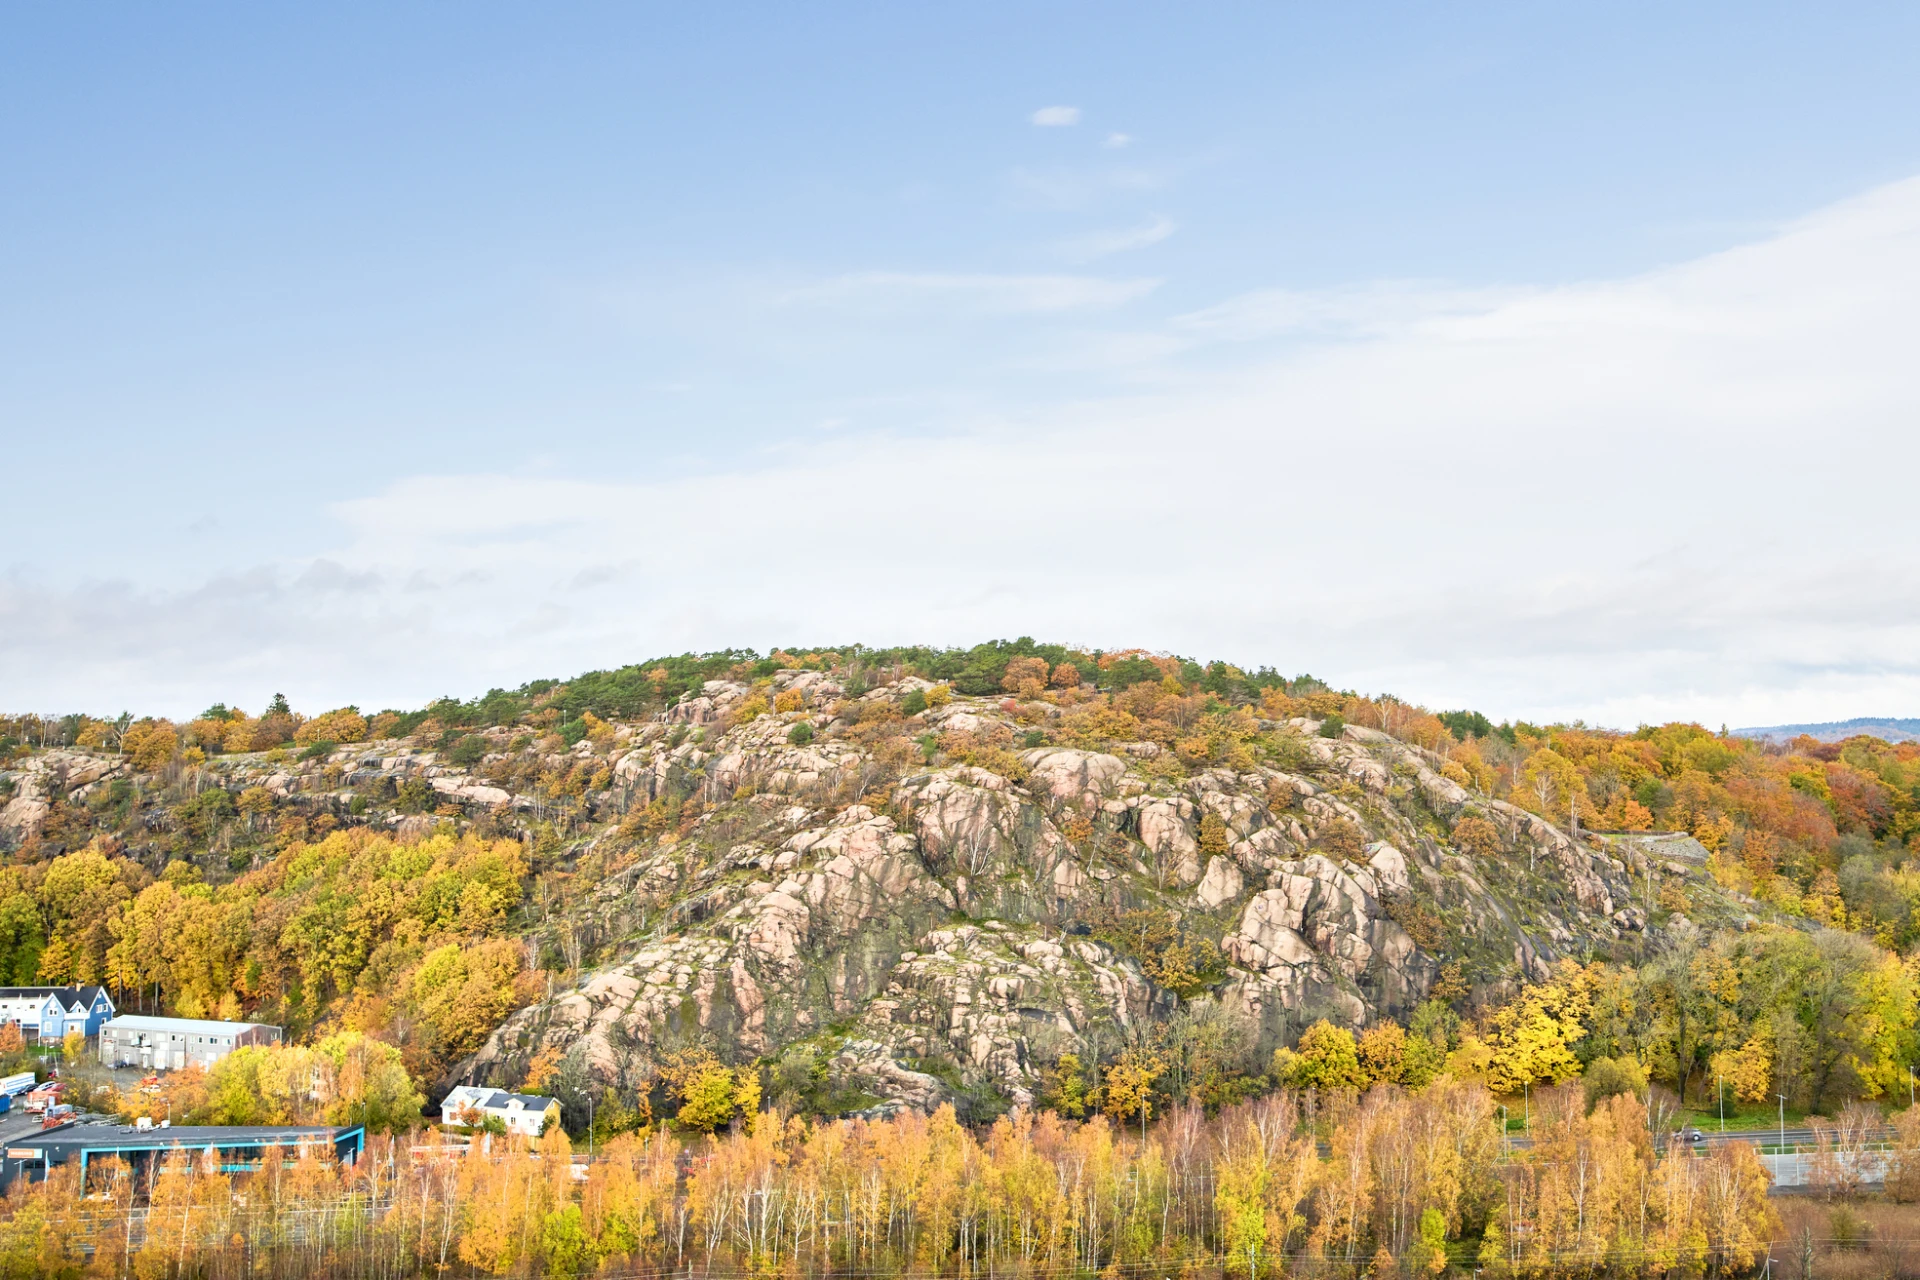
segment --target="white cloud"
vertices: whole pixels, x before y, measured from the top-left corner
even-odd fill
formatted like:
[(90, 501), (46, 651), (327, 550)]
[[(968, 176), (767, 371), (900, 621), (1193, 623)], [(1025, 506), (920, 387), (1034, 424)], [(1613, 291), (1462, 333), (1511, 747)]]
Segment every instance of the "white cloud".
[[(1150, 392), (1090, 400), (929, 439), (841, 430), (716, 474), (637, 481), (468, 473), (408, 478), (334, 508), (346, 533), (320, 557), (265, 565), (176, 593), (107, 584), (65, 590), (0, 579), (0, 700), (10, 705), (196, 708), (217, 697), (257, 702), (281, 686), (303, 706), (412, 701), (689, 648), (844, 640), (958, 642), (1021, 632), (1267, 663), (1448, 706), (1621, 724), (1676, 715), (1747, 725), (1920, 710), (1920, 548), (1911, 517), (1920, 412), (1920, 180), (1868, 193), (1752, 244), (1628, 280), (1494, 293), (1416, 284), (1245, 295), (1131, 336), (1092, 326), (1105, 310), (1145, 295), (1153, 283), (1077, 276), (866, 275), (845, 277), (795, 303), (1056, 313), (1165, 379)], [(1198, 357), (1233, 364), (1190, 377)]]
[(1082, 261), (1147, 247), (1165, 240), (1175, 232), (1177, 226), (1172, 220), (1155, 214), (1144, 223), (1135, 227), (1099, 230), (1074, 237), (1064, 243), (1063, 249), (1070, 258)]
[(1063, 127), (1076, 125), (1080, 122), (1082, 113), (1078, 107), (1068, 106), (1048, 106), (1035, 111), (1030, 118), (1033, 125), (1044, 127)]
[(1107, 149), (1122, 149), (1130, 145), (1133, 140), (1130, 135), (1116, 131), (1108, 134), (1103, 143)]
[(1385, 282), (1363, 286), (1313, 291), (1274, 289), (1254, 291), (1172, 319), (1172, 328), (1196, 340), (1251, 342), (1278, 338), (1319, 337), (1381, 337), (1404, 332), (1423, 323), (1458, 316), (1485, 315), (1499, 307), (1534, 295), (1524, 290), (1461, 290), (1430, 282)]

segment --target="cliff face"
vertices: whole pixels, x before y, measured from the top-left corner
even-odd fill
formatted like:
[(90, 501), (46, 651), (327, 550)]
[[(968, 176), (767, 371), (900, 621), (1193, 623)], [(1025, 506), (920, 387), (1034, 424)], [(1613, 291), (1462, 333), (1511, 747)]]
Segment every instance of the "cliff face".
[[(1351, 1025), (1408, 1014), (1443, 973), (1491, 992), (1546, 973), (1556, 958), (1638, 954), (1648, 943), (1647, 895), (1678, 878), (1695, 913), (1732, 918), (1740, 911), (1693, 865), (1592, 837), (1576, 839), (1518, 808), (1468, 792), (1428, 753), (1358, 726), (1324, 738), (1316, 721), (1247, 722), (1247, 741), (1230, 765), (1184, 768), (1158, 743), (1113, 741), (1027, 747), (1062, 713), (987, 698), (916, 709), (932, 686), (909, 678), (853, 698), (817, 672), (782, 672), (766, 690), (720, 681), (603, 746), (607, 782), (594, 803), (629, 836), (675, 804), (704, 803), (696, 819), (643, 839), (637, 859), (599, 886), (586, 909), (553, 926), (609, 960), (505, 1023), (458, 1075), (508, 1083), (545, 1047), (559, 1048), (604, 1083), (638, 1086), (665, 1052), (703, 1042), (737, 1059), (801, 1056), (844, 1097), (919, 1106), (961, 1089), (1024, 1103), (1059, 1053), (1116, 1046), (1145, 1023), (1200, 1004), (1225, 1012), (1261, 1055), (1322, 1015)], [(1475, 852), (1455, 847), (1453, 831), (1475, 817)], [(795, 708), (734, 722), (755, 701)]]

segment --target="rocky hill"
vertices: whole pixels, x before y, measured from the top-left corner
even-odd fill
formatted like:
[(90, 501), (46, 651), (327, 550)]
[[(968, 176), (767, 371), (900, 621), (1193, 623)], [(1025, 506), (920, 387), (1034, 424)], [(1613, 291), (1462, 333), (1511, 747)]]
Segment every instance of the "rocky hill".
[(1686, 923), (1735, 926), (1766, 909), (1717, 885), (1693, 839), (1572, 832), (1474, 788), (1474, 775), (1441, 755), (1290, 698), (1222, 700), (1170, 677), (1100, 694), (1034, 659), (1038, 671), (999, 694), (970, 696), (895, 668), (780, 669), (760, 678), (709, 680), (630, 720), (582, 714), (560, 735), (551, 711), (457, 732), (428, 723), (406, 738), (223, 754), (143, 775), (127, 756), (76, 749), (31, 752), (10, 765), (0, 837), (32, 857), (80, 843), (87, 814), (121, 823), (109, 844), (160, 869), (189, 856), (217, 880), (272, 856), (259, 831), (279, 830), (278, 845), (356, 826), (412, 837), (453, 830), (523, 840), (534, 872), (521, 908), (505, 920), (526, 954), (517, 1008), (442, 1079), (518, 1085), (536, 1062), (559, 1063), (576, 1090), (643, 1090), (675, 1054), (692, 1049), (766, 1066), (790, 1105), (827, 1112), (958, 1102), (975, 1116), (1034, 1099), (1064, 1055), (1103, 1062), (1127, 1045), (1197, 1036), (1256, 1076), (1273, 1049), (1322, 1016), (1353, 1026), (1406, 1017), (1431, 994), (1465, 1004), (1501, 998), (1563, 957), (1638, 960)]
[[(705, 1039), (735, 1058), (779, 1060), (841, 1102), (926, 1104), (959, 1092), (1024, 1103), (1062, 1052), (1109, 1052), (1153, 1024), (1211, 1005), (1243, 1026), (1241, 1051), (1256, 1061), (1320, 1016), (1353, 1025), (1406, 1016), (1443, 979), (1494, 996), (1566, 957), (1637, 957), (1650, 944), (1647, 903), (1681, 891), (1691, 914), (1725, 924), (1748, 915), (1704, 874), (1704, 851), (1649, 853), (1636, 840), (1576, 839), (1528, 812), (1468, 790), (1438, 757), (1372, 729), (1235, 714), (1175, 748), (1101, 733), (1128, 727), (1046, 704), (954, 696), (909, 676), (852, 697), (820, 672), (781, 672), (766, 689), (716, 680), (651, 721), (573, 749), (607, 775), (594, 803), (628, 832), (698, 809), (654, 834), (556, 930), (605, 962), (511, 1018), (459, 1072), (468, 1079), (514, 1081), (542, 1048), (576, 1055), (598, 1080), (637, 1086), (668, 1051)], [(484, 804), (497, 798), (479, 780), (440, 772), (434, 788)]]

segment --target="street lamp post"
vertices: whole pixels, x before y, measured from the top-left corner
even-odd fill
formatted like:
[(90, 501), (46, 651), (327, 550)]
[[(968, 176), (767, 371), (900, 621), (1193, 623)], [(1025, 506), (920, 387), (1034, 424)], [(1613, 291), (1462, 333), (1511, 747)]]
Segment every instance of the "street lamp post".
[(1724, 1084), (1723, 1077), (1716, 1075), (1716, 1089), (1719, 1112), (1719, 1126), (1721, 1134), (1725, 1134), (1724, 1111)]
[(1785, 1094), (1778, 1094), (1779, 1102), (1779, 1109), (1780, 1141), (1781, 1154), (1785, 1155), (1784, 1122), (1784, 1108)]

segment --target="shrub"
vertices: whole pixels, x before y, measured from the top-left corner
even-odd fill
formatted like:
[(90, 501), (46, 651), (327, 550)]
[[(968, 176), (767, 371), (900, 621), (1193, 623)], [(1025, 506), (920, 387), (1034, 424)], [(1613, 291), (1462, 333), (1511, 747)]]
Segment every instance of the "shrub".
[(1436, 949), (1445, 941), (1445, 928), (1442, 918), (1423, 902), (1406, 893), (1389, 892), (1386, 896), (1385, 906), (1387, 915), (1401, 927), (1417, 946), (1429, 951)]
[(1448, 1003), (1465, 998), (1471, 989), (1464, 975), (1462, 963), (1456, 959), (1443, 965), (1441, 972), (1429, 991), (1430, 1003)]
[(1343, 717), (1337, 713), (1327, 714), (1323, 720), (1319, 729), (1319, 737), (1331, 739), (1342, 737), (1346, 723)]
[(904, 715), (911, 716), (919, 714), (925, 711), (927, 707), (927, 696), (925, 692), (917, 688), (908, 692), (901, 701), (900, 708)]
[(487, 753), (487, 742), (479, 736), (470, 734), (463, 737), (456, 742), (449, 754), (449, 762), (464, 767), (470, 767), (480, 762)]
[(1319, 833), (1317, 842), (1324, 851), (1333, 856), (1350, 860), (1359, 860), (1364, 853), (1365, 847), (1364, 833), (1356, 824), (1346, 818), (1335, 818), (1324, 826)]
[(794, 745), (808, 745), (814, 740), (815, 732), (811, 722), (803, 720), (794, 724), (790, 729), (787, 735), (787, 741)]
[(1452, 833), (1452, 841), (1456, 848), (1475, 856), (1484, 857), (1494, 856), (1501, 851), (1502, 840), (1500, 831), (1492, 822), (1482, 817), (1470, 816), (1460, 820), (1455, 826)]
[(863, 724), (877, 724), (890, 722), (901, 718), (901, 710), (895, 703), (885, 699), (877, 699), (858, 707), (858, 721)]

